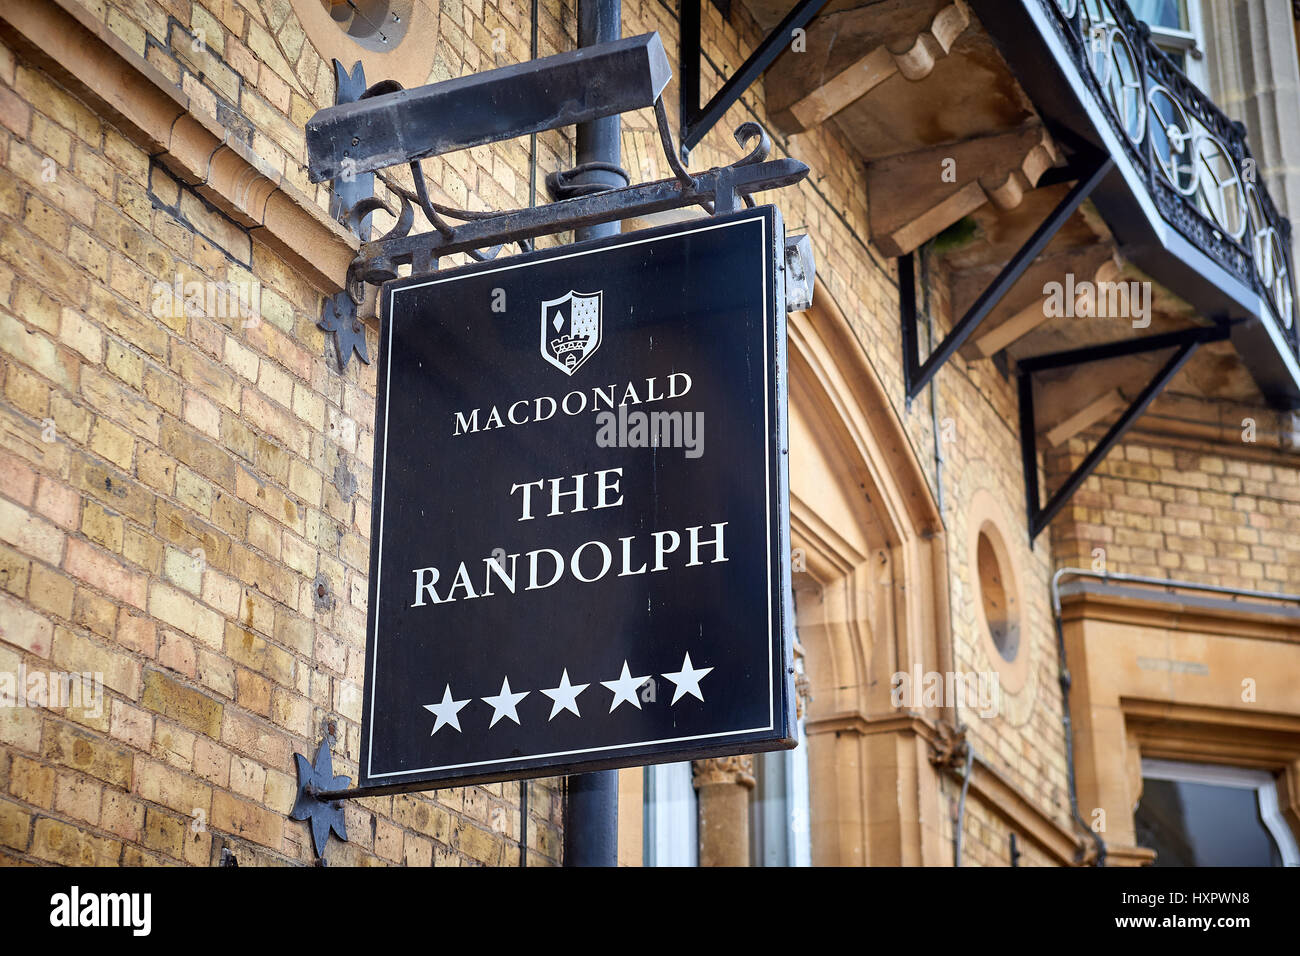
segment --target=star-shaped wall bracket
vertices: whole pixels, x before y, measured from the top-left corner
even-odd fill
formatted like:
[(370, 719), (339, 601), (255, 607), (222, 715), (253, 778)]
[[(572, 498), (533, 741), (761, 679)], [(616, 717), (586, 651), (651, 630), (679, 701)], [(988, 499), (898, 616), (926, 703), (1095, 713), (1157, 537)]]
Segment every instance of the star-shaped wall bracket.
[(342, 842), (347, 842), (343, 804), (340, 800), (322, 801), (315, 794), (323, 792), (336, 792), (346, 788), (351, 778), (333, 775), (329, 736), (321, 740), (313, 765), (303, 754), (294, 753), (298, 777), (298, 796), (290, 815), (292, 820), (309, 820), (316, 856), (323, 861), (324, 851), (331, 828)]
[(321, 318), (318, 322), (318, 328), (334, 334), (340, 369), (345, 370), (354, 350), (364, 364), (370, 364), (367, 348), (365, 329), (364, 324), (357, 315), (357, 307), (345, 289), (325, 300)]

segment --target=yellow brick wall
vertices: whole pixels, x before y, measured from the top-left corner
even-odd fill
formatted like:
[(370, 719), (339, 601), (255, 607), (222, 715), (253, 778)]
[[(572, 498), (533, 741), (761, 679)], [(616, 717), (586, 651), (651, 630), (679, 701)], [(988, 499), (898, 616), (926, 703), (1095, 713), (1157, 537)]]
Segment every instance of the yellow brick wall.
[[(1268, 449), (1261, 441), (1226, 443), (1144, 434), (1133, 435), (1117, 446), (1079, 490), (1066, 513), (1056, 546), (1058, 564), (1086, 568), (1103, 558), (1106, 570), (1261, 591), (1300, 593), (1300, 464), (1294, 454)], [(1052, 479), (1057, 481), (1085, 455), (1096, 436), (1071, 440), (1069, 447), (1050, 457)], [(1264, 408), (1246, 409), (1239, 419), (1267, 422), (1273, 413)]]
[[(9, 467), (31, 477), (31, 492), (1, 499), (20, 619), (50, 631), (43, 645), (21, 647), (30, 660), (83, 660), (96, 652), (116, 678), (113, 713), (88, 738), (132, 763), (129, 779), (97, 784), (132, 801), (112, 817), (78, 821), (124, 846), (161, 854), (144, 822), (116, 830), (116, 814), (171, 813), (174, 823), (202, 806), (214, 829), (260, 859), (307, 860), (304, 830), (282, 818), (292, 798), (291, 751), (309, 752), (328, 717), (338, 721), (340, 772), (354, 772), (358, 753), (374, 374), (354, 362), (343, 376), (331, 370), (316, 322), (320, 298), (302, 279), (42, 75), (8, 57), (3, 224), (9, 282), (3, 318), (6, 414), (30, 440), (46, 417), (55, 420), (57, 442), (9, 448)], [(333, 98), (333, 78), (284, 3), (207, 3), (179, 12), (161, 4), (110, 0), (86, 9), (190, 96), (194, 107), (243, 130), (252, 150), (325, 208), (327, 192), (306, 182), (302, 123)], [(896, 275), (868, 241), (863, 168), (832, 127), (789, 137), (773, 134), (773, 153), (803, 159), (814, 171), (802, 186), (758, 199), (780, 202), (789, 230), (813, 235), (819, 275), (849, 321), (911, 435), (914, 451), (934, 481), (929, 398), (903, 410)], [(939, 376), (938, 418), (954, 417), (957, 440), (944, 448), (956, 668), (981, 670), (962, 510), (974, 488), (988, 485), (1010, 501), (1021, 499), (1013, 391), (991, 368), (956, 364)], [(350, 804), (351, 844), (330, 851), (341, 861), (507, 861), (517, 832), (517, 788), (512, 785)], [(1058, 693), (1047, 678), (1031, 681), (1016, 711), (988, 722), (966, 713), (981, 752), (1058, 817), (1065, 813)], [(528, 22), (515, 5), (444, 4), (431, 78), (457, 75), (527, 56)], [(527, 204), (530, 159), (527, 140), (466, 151), (425, 164), (437, 197), (473, 209)], [(263, 322), (253, 330), (202, 317), (152, 318), (148, 292), (158, 277), (259, 281)], [(711, 96), (762, 35), (738, 4), (728, 23), (706, 3), (702, 95)], [(758, 83), (691, 156), (695, 169), (729, 162), (741, 155), (729, 132), (747, 118), (767, 124)], [(638, 181), (668, 174), (649, 110), (625, 117), (624, 164)], [(539, 860), (558, 858), (560, 797), (553, 781), (535, 784), (529, 844)], [(624, 4), (624, 35), (658, 29), (669, 52), (677, 48), (676, 12), (658, 0)], [(1024, 553), (1030, 642), (1048, 639), (1044, 613), (1047, 556)], [(541, 54), (573, 46), (573, 7), (542, 3)], [(54, 773), (68, 772), (42, 751), (47, 732), (39, 721), (4, 743)], [(539, 137), (539, 177), (572, 161), (572, 145), (564, 131)], [(22, 812), (55, 823), (75, 820), (47, 802), (25, 800), (11, 788)], [(507, 30), (508, 54), (492, 52), (488, 22)], [(344, 499), (334, 479), (340, 466), (356, 480), (355, 498)], [(935, 287), (939, 335), (950, 320)], [(52, 183), (40, 178), (46, 156), (58, 166)], [(1038, 648), (1036, 661), (1047, 676), (1053, 659)], [(209, 858), (206, 836), (187, 852)], [(676, 116), (676, 81), (664, 97)], [(196, 52), (190, 43), (201, 29), (206, 49)]]
[[(112, 706), (100, 717), (17, 709), (0, 722), (0, 855), (17, 859), (210, 862), (228, 844), (244, 862), (309, 862), (306, 828), (285, 818), (295, 790), (291, 752), (311, 753), (329, 720), (337, 727), (336, 772), (356, 774), (365, 619), (374, 369), (354, 362), (340, 375), (319, 329), (320, 293), (33, 65), (0, 48), (0, 613), (0, 667), (102, 669)], [(1186, 577), (1232, 572), (1263, 587), (1296, 582), (1294, 551), (1269, 537), (1296, 531), (1295, 468), (1172, 458), (1136, 446), (1114, 453), (1051, 532), (1027, 543), (1014, 386), (990, 363), (952, 361), (935, 380), (936, 419), (953, 419), (942, 472), (956, 669), (988, 670), (979, 636), (967, 506), (981, 488), (1005, 502), (1021, 575), (1024, 645), (1032, 676), (992, 720), (964, 712), (977, 751), (1052, 817), (1069, 819), (1061, 713), (1047, 586), (1054, 560), (1076, 564), (1107, 531), (1113, 570), (1165, 567)], [(327, 209), (328, 191), (306, 181), (303, 123), (334, 95), (331, 66), (311, 47), (288, 0), (208, 0), (190, 5), (147, 0), (101, 0), (84, 9), (299, 189)], [(850, 323), (933, 486), (937, 480), (929, 394), (904, 407), (896, 271), (869, 243), (864, 169), (831, 124), (788, 138), (769, 127), (761, 82), (746, 93), (690, 158), (695, 169), (739, 158), (730, 130), (752, 118), (772, 133), (774, 154), (808, 162), (813, 174), (800, 186), (757, 198), (780, 204), (789, 231), (813, 236), (819, 277)], [(518, 856), (518, 784), (349, 803), (350, 844), (330, 846), (335, 862), (510, 863)], [(441, 79), (527, 58), (530, 22), (524, 3), (443, 2), (430, 79)], [(526, 139), (457, 153), (424, 164), (436, 198), (478, 210), (528, 204), (531, 155)], [(262, 322), (255, 327), (209, 316), (152, 315), (154, 281), (258, 281)], [(727, 20), (705, 2), (702, 89), (707, 100), (763, 35), (738, 3)], [(562, 796), (557, 780), (530, 784), (529, 862), (559, 860)], [(668, 175), (650, 111), (624, 116), (623, 163), (636, 182)], [(658, 29), (676, 70), (676, 8), (659, 0), (630, 0), (622, 6), (625, 36)], [(1002, 861), (1007, 837), (977, 800), (967, 800), (971, 859)], [(574, 6), (543, 0), (539, 54), (573, 48)], [(539, 136), (536, 180), (573, 162), (568, 130)], [(930, 288), (937, 337), (952, 324), (940, 275)], [(1180, 521), (1198, 521), (1215, 554), (1180, 546)], [(1236, 517), (1247, 507), (1277, 520), (1264, 528)], [(1211, 511), (1147, 514), (1152, 502)], [(505, 29), (506, 52), (492, 50), (494, 28)], [(664, 97), (676, 117), (677, 80)], [(207, 830), (190, 827), (199, 809)]]
[[(1002, 818), (968, 792), (962, 830), (961, 867), (1008, 867), (1012, 865), (1010, 836), (1013, 831)], [(952, 841), (959, 809), (961, 782), (946, 776), (943, 787), (944, 810), (943, 821), (943, 832), (947, 840)], [(1021, 867), (1038, 867), (1058, 865), (1056, 861), (1022, 833), (1017, 833), (1017, 865)], [(944, 860), (944, 865), (950, 865), (952, 860), (951, 855)]]
[[(6, 708), (0, 721), (0, 859), (59, 862), (211, 864), (229, 846), (243, 865), (313, 860), (305, 825), (287, 820), (296, 789), (292, 752), (311, 753), (328, 724), (338, 731), (336, 772), (354, 774), (358, 751), (368, 547), (374, 372), (354, 362), (345, 376), (331, 368), (316, 321), (321, 298), (305, 281), (38, 69), (0, 48), (0, 514), (0, 670), (102, 672), (106, 701), (101, 714), (69, 709)], [(519, 855), (518, 783), (353, 802), (348, 807), (349, 843), (330, 846), (332, 862), (413, 864), (514, 863)], [(180, 281), (258, 281), (261, 322), (156, 309), (154, 283)], [(557, 780), (530, 784), (528, 847), (532, 864), (558, 862), (561, 802)], [(132, 30), (109, 8), (110, 21), (124, 37)]]

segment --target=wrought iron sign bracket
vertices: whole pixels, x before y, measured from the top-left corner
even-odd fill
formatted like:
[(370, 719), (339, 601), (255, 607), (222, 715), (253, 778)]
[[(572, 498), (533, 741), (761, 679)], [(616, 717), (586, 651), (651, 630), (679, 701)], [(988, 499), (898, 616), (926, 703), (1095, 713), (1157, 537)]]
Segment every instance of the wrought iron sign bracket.
[(326, 845), (331, 831), (343, 842), (349, 842), (346, 828), (344, 811), (340, 801), (388, 794), (411, 789), (400, 787), (348, 787), (351, 777), (333, 774), (331, 745), (336, 741), (328, 732), (320, 741), (314, 759), (299, 753), (294, 753), (298, 782), (298, 787), (294, 805), (289, 814), (290, 819), (298, 821), (308, 820), (314, 848), (318, 861), (323, 865)]
[[(1124, 435), (1201, 345), (1226, 340), (1230, 334), (1232, 322), (1220, 322), (1213, 325), (1053, 353), (1022, 360), (1018, 363), (1019, 414), (1028, 525), (1031, 542), (1045, 528)], [(1175, 352), (1082, 461), (1050, 497), (1045, 506), (1040, 507), (1037, 456), (1037, 438), (1033, 399), (1033, 377), (1036, 372), (1065, 368), (1103, 360), (1140, 354), (1174, 347)]]
[[(358, 305), (344, 291), (327, 298), (318, 325), (323, 331), (333, 334), (340, 370), (345, 369), (354, 351), (364, 363), (369, 364), (364, 327), (358, 316)], [(330, 215), (345, 224), (363, 241), (369, 238), (370, 228), (369, 216), (354, 221), (349, 214), (362, 200), (374, 198), (374, 173), (358, 174), (346, 163), (332, 180)], [(367, 96), (363, 63), (357, 61), (350, 73), (336, 58), (333, 62), (336, 79), (335, 105), (357, 102)]]
[[(710, 214), (722, 215), (753, 204), (752, 194), (797, 183), (808, 175), (808, 166), (794, 159), (767, 160), (770, 139), (756, 123), (743, 123), (735, 132), (738, 145), (758, 142), (747, 156), (728, 166), (691, 174), (676, 158), (667, 130), (661, 98), (654, 101), (666, 153), (676, 175), (672, 178), (585, 194), (540, 206), (484, 214), (450, 207), (430, 200), (420, 163), (411, 163), (414, 191), (380, 176), (401, 203), (396, 213), (377, 199), (363, 201), (352, 215), (382, 207), (398, 220), (393, 229), (379, 239), (364, 243), (347, 276), (348, 294), (359, 304), (366, 284), (378, 285), (397, 277), (399, 267), (409, 266), (416, 272), (434, 271), (440, 258), (462, 252), (477, 260), (494, 259), (507, 244), (517, 244), (526, 251), (532, 239), (599, 224), (697, 205)], [(410, 235), (417, 204), (434, 230)], [(562, 174), (550, 176), (553, 190), (563, 189)], [(453, 226), (447, 219), (462, 219)]]
[(343, 809), (339, 802), (338, 788), (346, 786), (351, 779), (345, 776), (335, 776), (332, 767), (331, 745), (334, 740), (328, 734), (321, 739), (314, 761), (301, 754), (294, 754), (298, 780), (298, 791), (295, 803), (289, 815), (292, 820), (308, 820), (316, 856), (323, 864), (325, 847), (331, 830), (344, 842), (348, 842)]
[(370, 364), (365, 336), (365, 327), (359, 316), (358, 305), (345, 289), (326, 299), (317, 326), (324, 331), (333, 334), (340, 370), (344, 370), (354, 351), (364, 364)]
[(805, 28), (826, 4), (827, 0), (800, 0), (787, 16), (768, 35), (704, 106), (700, 106), (701, 48), (701, 0), (682, 0), (680, 19), (679, 66), (682, 74), (680, 88), (681, 157), (687, 160), (689, 153), (722, 118), (726, 112), (792, 42), (794, 31)]
[[(347, 224), (363, 241), (369, 238), (370, 224), (368, 217), (354, 226), (348, 221), (348, 212), (363, 199), (373, 197), (374, 175), (369, 172), (357, 174), (349, 164), (344, 164), (332, 181), (330, 214), (337, 221)], [(366, 97), (367, 89), (363, 63), (357, 61), (350, 73), (339, 60), (333, 59), (336, 81), (335, 104), (354, 103)]]
[[(355, 230), (368, 215), (382, 209), (396, 221), (387, 234), (364, 243), (348, 270), (344, 291), (327, 300), (319, 326), (336, 334), (342, 366), (354, 350), (368, 363), (363, 325), (356, 316), (366, 288), (397, 278), (403, 266), (419, 273), (435, 271), (441, 257), (461, 253), (479, 261), (494, 259), (507, 244), (527, 251), (536, 237), (697, 205), (713, 216), (754, 205), (753, 193), (795, 184), (808, 176), (808, 166), (791, 158), (768, 160), (772, 141), (758, 124), (746, 121), (735, 130), (736, 142), (751, 152), (729, 165), (693, 173), (686, 168), (675, 146), (661, 94), (671, 76), (659, 36), (650, 33), (405, 91), (392, 80), (375, 85), (353, 102), (323, 109), (307, 123), (308, 169), (313, 182), (333, 177), (345, 168), (356, 174), (373, 173), (396, 199), (396, 210), (377, 197), (360, 198), (348, 211), (347, 222)], [(470, 211), (433, 201), (420, 162), (424, 158), (647, 106), (654, 109), (658, 132), (672, 177), (610, 189), (571, 186), (572, 171), (550, 174), (548, 184), (557, 201), (547, 205), (500, 211)], [(806, 278), (810, 294), (813, 269), (809, 244), (791, 244), (786, 256)], [(409, 166), (412, 187), (397, 182), (383, 171), (401, 163)], [(417, 208), (432, 229), (412, 235)]]
[(923, 362), (919, 358), (918, 323), (913, 252), (898, 258), (902, 350), (906, 400), (908, 408), (947, 360), (972, 336), (979, 326), (1020, 278), (1065, 223), (1113, 168), (1113, 159), (1103, 157), (1089, 165), (1087, 173), (1080, 176), (1072, 189), (1011, 258), (998, 275)]

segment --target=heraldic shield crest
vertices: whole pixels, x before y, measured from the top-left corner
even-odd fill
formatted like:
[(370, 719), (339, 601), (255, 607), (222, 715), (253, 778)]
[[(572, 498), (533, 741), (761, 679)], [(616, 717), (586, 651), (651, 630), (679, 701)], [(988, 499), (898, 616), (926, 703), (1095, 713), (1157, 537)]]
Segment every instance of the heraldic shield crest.
[(602, 291), (589, 294), (570, 291), (567, 295), (542, 302), (540, 348), (542, 357), (568, 375), (572, 375), (600, 346), (602, 335)]

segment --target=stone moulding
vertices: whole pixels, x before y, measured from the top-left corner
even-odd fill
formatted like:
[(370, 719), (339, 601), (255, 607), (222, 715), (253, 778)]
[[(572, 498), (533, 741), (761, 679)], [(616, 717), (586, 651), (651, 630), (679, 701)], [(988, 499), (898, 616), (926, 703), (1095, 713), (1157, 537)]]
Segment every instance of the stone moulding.
[(211, 117), (197, 112), (189, 97), (72, 0), (6, 0), (0, 7), (0, 36), (18, 48), (22, 55), (63, 83), (174, 174), (297, 270), (323, 294), (341, 291), (348, 266), (358, 249), (358, 241), (249, 147)]
[(956, 0), (935, 14), (928, 29), (917, 35), (905, 49), (894, 50), (882, 45), (877, 47), (791, 106), (790, 112), (802, 129), (808, 129), (825, 121), (894, 75), (900, 74), (909, 81), (919, 82), (933, 71), (937, 60), (947, 56), (955, 42), (970, 24), (970, 10), (962, 0)]

